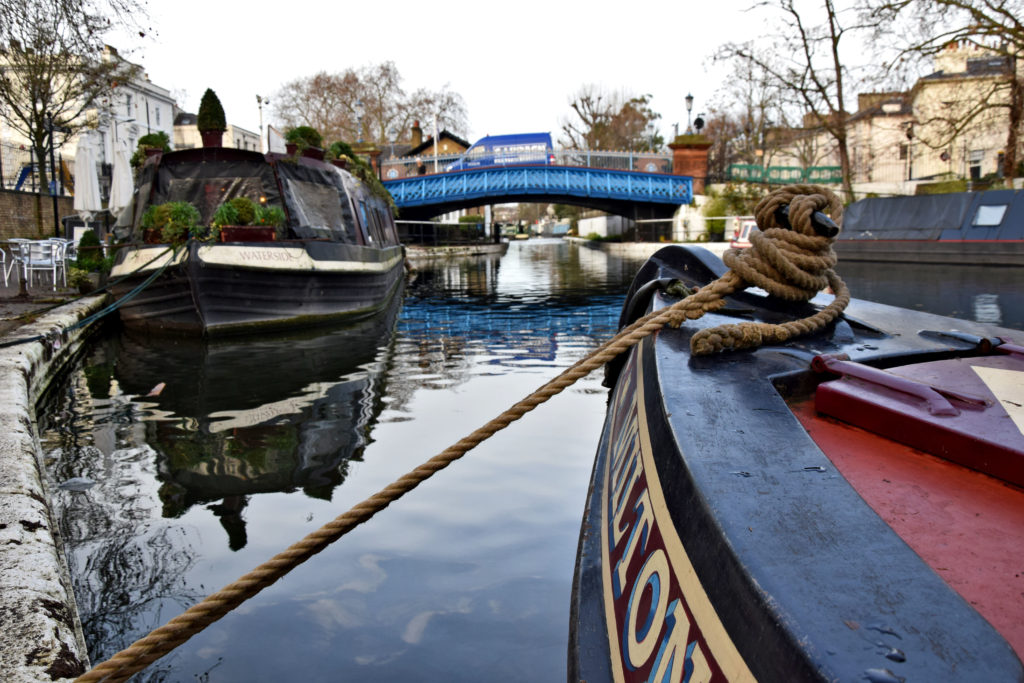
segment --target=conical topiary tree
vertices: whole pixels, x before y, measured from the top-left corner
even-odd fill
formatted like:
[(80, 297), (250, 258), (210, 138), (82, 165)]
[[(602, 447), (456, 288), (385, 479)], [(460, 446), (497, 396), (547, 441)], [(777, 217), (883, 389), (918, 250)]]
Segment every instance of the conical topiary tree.
[(223, 132), (226, 130), (226, 120), (224, 111), (219, 99), (213, 90), (208, 88), (202, 96), (197, 117), (197, 126), (203, 140), (203, 146), (221, 146)]

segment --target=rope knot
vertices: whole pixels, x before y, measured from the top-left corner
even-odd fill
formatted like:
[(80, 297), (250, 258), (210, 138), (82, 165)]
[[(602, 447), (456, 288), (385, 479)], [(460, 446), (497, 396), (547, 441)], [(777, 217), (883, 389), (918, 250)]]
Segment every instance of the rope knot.
[[(836, 301), (829, 307), (809, 318), (779, 325), (752, 323), (722, 326), (697, 332), (691, 340), (691, 351), (696, 355), (704, 355), (726, 349), (750, 348), (772, 341), (783, 341), (796, 334), (802, 334), (819, 329), (834, 320), (845, 307), (849, 299), (845, 286), (832, 269), (838, 262), (832, 247), (842, 216), (842, 205), (838, 197), (826, 188), (814, 185), (791, 185), (772, 192), (758, 203), (755, 212), (758, 228), (750, 236), (752, 247), (748, 249), (731, 249), (723, 255), (723, 261), (731, 270), (721, 279), (739, 280), (738, 286), (722, 294), (727, 294), (750, 285), (756, 286), (781, 299), (805, 303), (829, 286), (836, 292)], [(827, 212), (837, 224), (824, 231), (815, 225), (815, 212)], [(676, 314), (671, 322), (681, 321)]]

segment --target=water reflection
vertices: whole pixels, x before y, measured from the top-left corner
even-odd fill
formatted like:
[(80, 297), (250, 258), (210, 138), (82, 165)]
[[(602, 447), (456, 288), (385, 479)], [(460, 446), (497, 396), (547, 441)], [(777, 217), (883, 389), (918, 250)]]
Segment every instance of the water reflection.
[[(193, 505), (203, 505), (218, 518), (229, 538), (229, 547), (235, 551), (245, 546), (247, 538), (242, 513), (251, 495), (300, 489), (308, 496), (330, 501), (333, 489), (344, 481), (351, 462), (360, 459), (381, 406), (383, 368), (375, 362), (378, 349), (389, 344), (401, 299), (397, 296), (384, 313), (347, 326), (303, 334), (210, 342), (121, 335), (115, 364), (117, 381), (124, 393), (144, 397), (135, 401), (146, 422), (146, 442), (156, 450), (160, 497), (164, 517), (179, 517)], [(159, 393), (147, 395), (151, 387), (161, 387)]]
[[(92, 657), (98, 662), (423, 462), (572, 364), (614, 333), (623, 295), (639, 263), (557, 241), (533, 240), (511, 245), (506, 256), (421, 265), (407, 287), (401, 309), (374, 329), (325, 331), (309, 335), (205, 345), (159, 342), (118, 333), (97, 340), (63, 390), (40, 412), (53, 481), (84, 475), (99, 483), (87, 492), (55, 492)], [(606, 405), (600, 374), (595, 372), (404, 498), (151, 668), (141, 679), (175, 681), (334, 680), (564, 681), (569, 594), (582, 509)], [(982, 289), (959, 283), (953, 268), (943, 280), (954, 285), (938, 303), (963, 295), (968, 315), (999, 315), (1010, 325), (1021, 280), (997, 269)], [(866, 269), (862, 276), (843, 268), (854, 295), (914, 307), (943, 283), (885, 282), (897, 269)]]
[[(86, 475), (100, 483), (85, 493), (60, 492), (63, 524), (92, 657), (100, 661), (464, 435), (582, 356), (615, 328), (624, 284), (620, 274), (634, 269), (602, 254), (556, 242), (514, 246), (506, 256), (444, 263), (419, 269), (408, 288), (391, 337), (349, 330), (280, 339), (207, 344), (140, 338), (121, 331), (96, 343), (49, 410), (46, 437), (53, 481)], [(462, 462), (311, 562), (232, 618), (225, 619), (143, 674), (143, 680), (247, 679), (337, 680), (331, 671), (348, 670), (360, 680), (393, 680), (432, 671), (449, 680), (557, 680), (564, 669), (564, 622), (581, 506), (605, 403), (597, 376), (559, 397), (561, 405), (479, 448), (470, 461)], [(573, 415), (576, 430), (559, 429)], [(545, 453), (552, 447), (561, 457), (554, 463)]]
[(1024, 329), (1024, 268), (966, 265), (955, 266), (934, 264), (875, 264), (851, 261), (839, 263), (837, 270), (847, 283), (854, 297), (982, 322), (993, 323), (1016, 329)]

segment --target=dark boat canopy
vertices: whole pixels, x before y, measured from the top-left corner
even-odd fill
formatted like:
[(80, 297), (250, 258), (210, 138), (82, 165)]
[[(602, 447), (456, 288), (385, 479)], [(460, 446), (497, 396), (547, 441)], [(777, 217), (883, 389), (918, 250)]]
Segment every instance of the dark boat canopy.
[(199, 210), (203, 224), (209, 225), (220, 204), (237, 197), (246, 197), (259, 204), (282, 207), (287, 217), (287, 239), (322, 239), (352, 244), (376, 244), (380, 246), (397, 243), (397, 236), (390, 221), (379, 213), (388, 206), (347, 172), (332, 165), (315, 160), (226, 148), (199, 148), (168, 153), (151, 158), (141, 171), (132, 205), (120, 216), (115, 227), (115, 238), (124, 239), (140, 232), (140, 221), (147, 207), (173, 201), (188, 202)]
[(869, 198), (854, 202), (845, 211), (841, 240), (1024, 240), (1024, 191), (1003, 190), (897, 197)]

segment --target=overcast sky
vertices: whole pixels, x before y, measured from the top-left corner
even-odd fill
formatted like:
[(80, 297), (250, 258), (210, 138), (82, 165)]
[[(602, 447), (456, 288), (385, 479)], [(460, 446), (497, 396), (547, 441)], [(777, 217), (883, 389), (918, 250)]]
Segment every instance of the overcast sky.
[[(195, 112), (206, 87), (216, 90), (230, 122), (256, 132), (260, 125), (256, 94), (271, 98), (288, 81), (324, 70), (332, 73), (387, 61), (395, 62), (407, 91), (448, 87), (465, 98), (471, 141), (488, 134), (550, 131), (556, 138), (571, 98), (584, 84), (596, 84), (607, 90), (652, 95), (652, 108), (661, 114), (660, 130), (668, 138), (674, 122), (686, 128), (685, 94), (694, 94), (693, 117), (705, 110), (724, 73), (706, 62), (718, 44), (755, 37), (759, 21), (745, 10), (751, 0), (718, 0), (703, 3), (638, 0), (576, 2), (529, 0), (501, 3), (472, 1), (323, 3), (310, 1), (233, 3), (210, 0), (180, 0), (150, 4), (150, 24), (156, 31), (141, 40), (112, 35), (108, 41), (145, 69), (152, 82), (173, 92), (183, 110)], [(269, 109), (264, 106), (264, 123), (270, 122)]]

